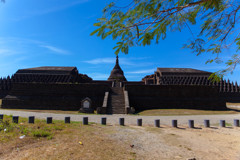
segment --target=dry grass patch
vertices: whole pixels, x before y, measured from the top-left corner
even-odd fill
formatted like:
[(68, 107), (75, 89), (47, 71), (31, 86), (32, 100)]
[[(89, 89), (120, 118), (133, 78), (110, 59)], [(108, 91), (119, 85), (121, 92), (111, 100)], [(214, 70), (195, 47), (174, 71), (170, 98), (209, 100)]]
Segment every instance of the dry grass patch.
[(240, 111), (240, 103), (226, 103), (227, 107), (230, 109), (232, 109)]
[[(10, 124), (14, 126), (14, 130), (8, 132), (1, 131), (0, 137), (1, 141), (0, 146), (0, 159), (15, 159), (19, 160), (24, 159), (88, 159), (131, 159), (135, 157), (128, 150), (128, 145), (123, 143), (118, 146), (115, 145), (116, 141), (107, 138), (109, 133), (114, 133), (113, 127), (109, 126), (104, 126), (93, 124), (86, 126), (79, 122), (74, 122), (70, 124), (64, 124), (63, 121), (54, 121), (54, 124), (47, 124), (43, 121), (37, 120), (35, 124), (28, 124), (27, 119), (21, 118), (20, 121), (21, 124)], [(23, 126), (25, 133), (23, 133), (19, 127)], [(10, 120), (12, 117), (5, 117), (5, 121)], [(26, 135), (26, 137), (22, 139), (18, 138), (23, 135)], [(81, 142), (82, 144), (78, 143)]]
[(226, 105), (228, 106), (229, 105), (233, 105), (240, 106), (240, 103), (233, 103), (227, 102)]
[(170, 116), (187, 115), (210, 115), (231, 114), (235, 114), (240, 113), (234, 110), (219, 111), (207, 110), (201, 110), (185, 109), (153, 109), (151, 110), (146, 110), (138, 113), (138, 115), (149, 116)]

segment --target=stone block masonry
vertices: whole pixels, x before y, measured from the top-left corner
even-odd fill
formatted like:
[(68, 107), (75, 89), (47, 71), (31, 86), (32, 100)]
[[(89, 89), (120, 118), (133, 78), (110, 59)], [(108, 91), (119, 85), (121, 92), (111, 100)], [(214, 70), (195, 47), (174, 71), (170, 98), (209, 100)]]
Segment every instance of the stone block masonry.
[(226, 101), (222, 99), (218, 91), (218, 88), (210, 86), (183, 86), (173, 85), (125, 85), (125, 90), (128, 91), (129, 97), (130, 106), (135, 108), (136, 112), (148, 109), (201, 109), (218, 110), (222, 110), (226, 109)]
[(109, 84), (94, 84), (90, 83), (76, 84), (54, 84), (32, 83), (14, 83), (12, 89), (9, 93), (9, 95), (2, 99), (2, 108), (8, 108), (29, 109), (64, 110), (79, 110), (81, 106), (81, 101), (87, 97), (91, 99), (93, 103), (92, 104), (93, 108), (95, 109), (102, 106), (105, 92), (109, 91)]

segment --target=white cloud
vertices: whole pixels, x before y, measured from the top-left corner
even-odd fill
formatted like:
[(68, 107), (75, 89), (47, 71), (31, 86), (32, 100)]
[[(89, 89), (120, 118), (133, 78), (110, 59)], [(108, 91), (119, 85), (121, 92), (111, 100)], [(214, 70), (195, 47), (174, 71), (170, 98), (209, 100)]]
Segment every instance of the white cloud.
[(55, 53), (59, 54), (68, 55), (69, 53), (69, 51), (64, 50), (53, 46), (47, 45), (41, 45), (39, 46), (47, 49)]
[(94, 65), (99, 64), (114, 64), (115, 62), (115, 58), (99, 58), (90, 60), (87, 61), (83, 61), (83, 62), (91, 64), (96, 64)]
[(109, 76), (109, 74), (97, 73), (88, 73), (87, 75), (91, 77), (92, 78), (94, 79), (92, 80), (106, 80)]
[(36, 11), (31, 14), (36, 15), (42, 15), (58, 11), (66, 9), (74, 6), (77, 5), (89, 2), (91, 0), (80, 0), (70, 3), (60, 6), (58, 6), (53, 8), (45, 9), (47, 10)]
[(126, 72), (126, 74), (145, 74), (145, 73), (149, 74), (153, 74), (154, 71), (156, 71), (156, 68), (152, 69), (142, 70), (134, 71)]
[(18, 52), (13, 50), (7, 49), (0, 49), (0, 55), (3, 56), (8, 56), (17, 54)]
[(3, 56), (8, 56), (17, 54), (21, 53), (22, 55), (25, 54), (29, 55), (30, 53), (30, 49), (35, 49), (39, 50), (39, 47), (47, 49), (47, 51), (50, 51), (50, 53), (53, 53), (61, 55), (69, 55), (70, 53), (71, 52), (54, 46), (50, 44), (45, 42), (32, 39), (21, 38), (17, 37), (0, 37), (0, 43), (1, 41), (0, 50), (0, 55)]
[[(119, 61), (120, 65), (138, 66), (145, 66), (153, 63), (149, 63), (143, 62), (145, 63), (134, 62), (136, 61), (143, 60), (147, 58), (148, 57), (139, 57), (135, 58), (133, 57), (125, 58), (121, 58), (120, 56)], [(104, 58), (98, 58), (90, 60), (84, 61), (83, 62), (95, 65), (100, 64), (115, 64), (116, 60), (116, 58), (108, 57)]]
[(35, 10), (31, 12), (28, 12), (27, 14), (20, 17), (12, 19), (15, 21), (18, 21), (29, 18), (36, 16), (39, 16), (55, 12), (63, 10), (77, 5), (89, 2), (90, 1), (92, 0), (79, 0), (71, 3), (69, 3), (62, 5), (60, 5), (55, 7), (44, 9), (39, 10)]

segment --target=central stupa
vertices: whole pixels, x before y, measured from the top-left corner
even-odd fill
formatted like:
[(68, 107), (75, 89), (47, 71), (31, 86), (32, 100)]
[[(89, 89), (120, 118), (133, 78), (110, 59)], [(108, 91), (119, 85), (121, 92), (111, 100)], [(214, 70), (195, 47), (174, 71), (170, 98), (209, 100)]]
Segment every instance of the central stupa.
[(124, 73), (120, 66), (119, 67), (119, 63), (118, 56), (116, 58), (116, 63), (114, 67), (111, 72), (110, 77), (109, 75), (108, 81), (127, 81), (124, 75)]

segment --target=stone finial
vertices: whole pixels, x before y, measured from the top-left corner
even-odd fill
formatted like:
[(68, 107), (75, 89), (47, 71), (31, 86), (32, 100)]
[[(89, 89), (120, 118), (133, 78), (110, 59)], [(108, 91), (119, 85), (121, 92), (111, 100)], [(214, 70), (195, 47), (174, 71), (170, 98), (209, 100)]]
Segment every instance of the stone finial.
[(236, 80), (235, 85), (235, 92), (238, 92), (238, 85)]

